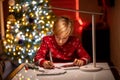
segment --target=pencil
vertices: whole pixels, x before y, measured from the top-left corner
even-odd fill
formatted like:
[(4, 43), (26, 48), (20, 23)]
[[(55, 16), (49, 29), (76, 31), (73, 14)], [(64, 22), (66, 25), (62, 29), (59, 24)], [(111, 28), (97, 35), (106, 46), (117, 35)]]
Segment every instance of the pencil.
[(49, 53), (50, 61), (53, 62), (52, 55), (51, 51), (49, 51)]

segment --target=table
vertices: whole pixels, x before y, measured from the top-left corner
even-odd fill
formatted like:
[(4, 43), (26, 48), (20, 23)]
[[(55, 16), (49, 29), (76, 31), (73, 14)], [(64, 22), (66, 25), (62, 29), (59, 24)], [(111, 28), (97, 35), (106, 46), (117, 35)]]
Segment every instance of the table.
[[(9, 77), (7, 80), (115, 80), (115, 79), (111, 71), (109, 65), (108, 67), (108, 63), (97, 63), (95, 64), (99, 67), (102, 67), (103, 69), (99, 71), (95, 72), (89, 72), (81, 71), (79, 68), (77, 69), (66, 70), (66, 73), (58, 75), (45, 75), (39, 76), (35, 75), (39, 72), (38, 71), (29, 69), (27, 71), (24, 66), (26, 64), (22, 64), (14, 71), (13, 72)], [(91, 63), (89, 64), (87, 65), (94, 65)], [(57, 64), (59, 65), (59, 64), (61, 65), (62, 63)]]

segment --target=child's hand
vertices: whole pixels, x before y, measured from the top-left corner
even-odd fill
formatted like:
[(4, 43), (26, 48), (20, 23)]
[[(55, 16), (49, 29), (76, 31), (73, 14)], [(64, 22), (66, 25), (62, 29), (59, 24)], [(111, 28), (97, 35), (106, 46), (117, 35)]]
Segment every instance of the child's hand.
[(47, 61), (46, 60), (43, 64), (43, 67), (47, 69), (53, 69), (54, 67), (54, 66), (53, 62)]
[(77, 66), (81, 66), (84, 65), (84, 61), (79, 59), (75, 59), (73, 63), (73, 64)]

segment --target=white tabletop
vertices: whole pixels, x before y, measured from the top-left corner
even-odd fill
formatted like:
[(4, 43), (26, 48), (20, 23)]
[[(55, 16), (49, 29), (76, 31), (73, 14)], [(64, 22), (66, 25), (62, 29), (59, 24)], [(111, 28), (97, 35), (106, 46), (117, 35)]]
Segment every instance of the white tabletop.
[[(82, 71), (78, 68), (74, 68), (69, 70), (70, 69), (65, 69), (66, 73), (61, 74), (57, 75), (41, 75), (37, 76), (37, 74), (41, 73), (40, 72), (36, 70), (34, 70), (28, 69), (26, 72), (25, 68), (23, 68), (14, 76), (12, 80), (115, 80), (113, 75), (110, 69), (110, 68), (107, 63), (97, 63), (96, 66), (104, 68), (102, 70), (95, 72), (88, 72)], [(59, 66), (60, 65), (62, 64), (55, 64)], [(87, 65), (92, 65), (92, 63), (91, 63)]]

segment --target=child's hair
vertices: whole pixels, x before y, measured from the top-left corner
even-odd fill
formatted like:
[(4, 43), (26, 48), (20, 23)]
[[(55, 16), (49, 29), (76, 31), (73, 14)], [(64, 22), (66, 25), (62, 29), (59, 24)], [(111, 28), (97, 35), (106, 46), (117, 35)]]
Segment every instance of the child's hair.
[(69, 32), (69, 35), (71, 35), (73, 31), (73, 25), (72, 27), (73, 24), (72, 19), (71, 21), (68, 17), (62, 16), (61, 16), (57, 18), (56, 19), (53, 26), (53, 34), (58, 35), (65, 32), (65, 33), (68, 32)]

